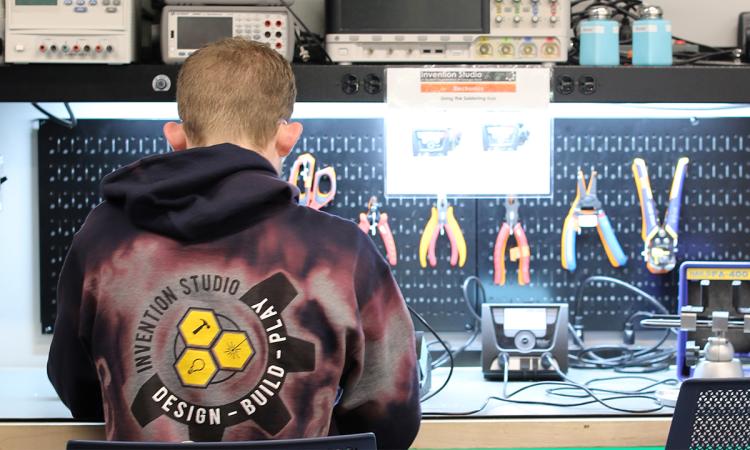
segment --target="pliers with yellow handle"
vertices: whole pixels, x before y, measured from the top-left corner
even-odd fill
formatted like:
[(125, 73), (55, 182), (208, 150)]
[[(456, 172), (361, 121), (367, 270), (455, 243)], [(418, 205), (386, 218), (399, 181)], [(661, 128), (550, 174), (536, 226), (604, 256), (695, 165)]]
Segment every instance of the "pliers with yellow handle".
[(465, 264), (467, 255), (467, 245), (462, 231), (454, 214), (454, 208), (448, 205), (446, 196), (438, 196), (438, 200), (436, 206), (432, 206), (430, 218), (426, 224), (420, 240), (419, 255), (420, 264), (422, 268), (426, 268), (428, 259), (431, 267), (437, 267), (436, 246), (439, 235), (446, 234), (451, 244), (451, 252), (450, 263), (452, 267), (457, 265), (462, 268)]
[(597, 188), (597, 172), (593, 170), (587, 187), (583, 171), (579, 168), (577, 174), (577, 192), (568, 214), (564, 222), (562, 232), (561, 259), (562, 267), (571, 272), (576, 271), (576, 236), (580, 233), (582, 228), (596, 228), (610, 263), (614, 267), (620, 267), (626, 264), (628, 259), (618, 241), (611, 224), (596, 194)]
[(673, 270), (676, 265), (676, 259), (681, 202), (683, 187), (689, 161), (687, 157), (679, 158), (674, 174), (669, 197), (669, 203), (663, 223), (659, 223), (656, 206), (650, 184), (646, 162), (640, 158), (636, 158), (633, 163), (632, 168), (641, 206), (642, 218), (642, 238), (644, 242), (644, 250), (642, 254), (646, 262), (647, 269), (654, 274), (663, 274)]

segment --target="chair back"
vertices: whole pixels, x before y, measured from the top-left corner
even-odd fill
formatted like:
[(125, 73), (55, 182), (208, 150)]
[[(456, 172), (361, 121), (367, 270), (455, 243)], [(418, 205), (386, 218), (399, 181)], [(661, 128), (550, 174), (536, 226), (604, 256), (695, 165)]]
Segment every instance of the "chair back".
[(375, 434), (371, 433), (364, 433), (360, 434), (335, 436), (315, 438), (258, 441), (244, 442), (207, 442), (187, 443), (143, 442), (93, 441), (73, 440), (68, 442), (66, 450), (283, 450), (377, 450)]
[(750, 379), (744, 378), (732, 379), (689, 379), (682, 384), (676, 405), (665, 450), (750, 449)]

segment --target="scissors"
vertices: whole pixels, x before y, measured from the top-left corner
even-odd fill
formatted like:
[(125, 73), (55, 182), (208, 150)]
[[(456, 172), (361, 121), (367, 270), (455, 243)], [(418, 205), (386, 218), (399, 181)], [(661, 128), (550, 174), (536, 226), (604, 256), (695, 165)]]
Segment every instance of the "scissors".
[[(318, 210), (332, 202), (336, 193), (336, 176), (335, 169), (331, 166), (323, 168), (319, 170), (315, 171), (316, 160), (314, 156), (308, 153), (303, 153), (295, 161), (290, 172), (289, 183), (294, 185), (300, 188), (299, 204), (305, 206)], [(330, 181), (330, 188), (326, 193), (320, 190), (321, 182), (325, 177)], [(299, 183), (301, 177), (302, 183)]]

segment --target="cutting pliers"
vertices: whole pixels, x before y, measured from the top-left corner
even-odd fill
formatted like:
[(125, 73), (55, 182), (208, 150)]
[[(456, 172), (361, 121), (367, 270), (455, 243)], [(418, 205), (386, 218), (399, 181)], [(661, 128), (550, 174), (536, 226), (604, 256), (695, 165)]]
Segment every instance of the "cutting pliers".
[(390, 227), (388, 221), (388, 214), (379, 210), (381, 205), (378, 201), (377, 197), (373, 196), (368, 203), (368, 211), (359, 213), (359, 228), (367, 234), (374, 236), (379, 232), (386, 249), (386, 257), (389, 263), (394, 267), (397, 263), (397, 251), (395, 241)]
[(426, 268), (428, 258), (431, 267), (436, 267), (437, 261), (435, 250), (439, 235), (446, 233), (451, 244), (451, 252), (450, 263), (452, 267), (458, 264), (459, 267), (463, 267), (465, 263), (467, 255), (467, 245), (462, 231), (454, 215), (454, 208), (448, 205), (446, 196), (438, 196), (437, 204), (431, 208), (431, 215), (425, 227), (420, 240), (419, 255), (420, 264), (422, 268)]
[(514, 262), (519, 260), (518, 277), (518, 284), (523, 286), (529, 284), (530, 280), (530, 249), (525, 232), (519, 220), (518, 212), (519, 206), (518, 201), (509, 196), (505, 201), (505, 220), (501, 227), (496, 239), (494, 250), (494, 283), (497, 285), (505, 285), (506, 279), (505, 253), (510, 236), (514, 236), (516, 240), (517, 246), (510, 249), (510, 260)]
[(659, 223), (658, 215), (650, 183), (646, 162), (640, 158), (636, 158), (633, 163), (632, 168), (639, 197), (642, 215), (642, 236), (644, 243), (643, 255), (649, 272), (656, 274), (662, 274), (671, 271), (676, 266), (676, 259), (682, 192), (689, 160), (686, 156), (678, 160), (675, 170), (669, 197), (669, 202), (663, 224)]
[(572, 272), (576, 271), (576, 236), (580, 234), (581, 228), (596, 227), (601, 241), (611, 265), (616, 268), (622, 266), (627, 263), (627, 258), (618, 241), (608, 217), (602, 208), (602, 204), (596, 195), (597, 191), (596, 171), (592, 171), (590, 179), (587, 187), (583, 171), (579, 168), (577, 174), (577, 192), (568, 214), (564, 221), (562, 233), (562, 267)]
[[(336, 175), (334, 167), (326, 167), (316, 171), (315, 169), (316, 161), (315, 157), (308, 153), (303, 153), (295, 161), (290, 172), (289, 183), (294, 185), (300, 188), (299, 204), (318, 210), (332, 202), (336, 192)], [(322, 192), (320, 188), (321, 183), (324, 178), (328, 178), (330, 186), (327, 192)]]

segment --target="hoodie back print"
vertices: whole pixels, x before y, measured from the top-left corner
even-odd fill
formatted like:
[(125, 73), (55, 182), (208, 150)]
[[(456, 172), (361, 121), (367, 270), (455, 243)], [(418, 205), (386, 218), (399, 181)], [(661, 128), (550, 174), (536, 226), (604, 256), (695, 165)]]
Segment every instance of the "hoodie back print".
[(270, 163), (257, 153), (227, 144), (146, 158), (111, 174), (101, 183), (105, 201), (91, 213), (73, 241), (58, 283), (58, 314), (48, 365), (48, 374), (60, 397), (77, 419), (105, 420), (108, 439), (148, 441), (202, 441), (276, 439), (374, 431), (381, 448), (406, 448), (414, 440), (420, 419), (412, 325), (402, 297), (388, 267), (369, 239), (353, 223), (296, 204), (297, 189), (279, 178)]

